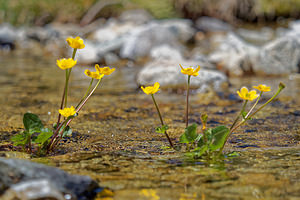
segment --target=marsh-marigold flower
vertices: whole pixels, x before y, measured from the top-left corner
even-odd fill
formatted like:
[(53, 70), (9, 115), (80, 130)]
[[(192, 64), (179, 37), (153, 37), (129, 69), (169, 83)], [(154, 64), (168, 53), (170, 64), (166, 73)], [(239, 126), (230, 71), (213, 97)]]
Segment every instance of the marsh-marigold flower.
[(109, 75), (116, 70), (114, 69), (116, 68), (109, 69), (111, 68), (107, 67), (100, 68), (98, 64), (96, 64), (95, 67), (96, 69), (100, 74)]
[(78, 60), (74, 60), (71, 58), (68, 59), (64, 58), (63, 59), (57, 60), (56, 65), (57, 63), (57, 66), (64, 70), (67, 69), (71, 68), (76, 65), (77, 61)]
[(82, 39), (79, 37), (74, 38), (70, 37), (66, 39), (66, 40), (70, 47), (74, 48), (75, 49), (83, 49), (85, 47), (83, 39)]
[(252, 87), (262, 92), (266, 92), (271, 91), (271, 88), (268, 86), (261, 84), (257, 86), (254, 86)]
[(100, 79), (105, 75), (103, 74), (99, 74), (99, 72), (98, 71), (94, 72), (89, 71), (91, 70), (86, 69), (84, 73), (88, 76), (95, 79)]
[(67, 118), (76, 114), (76, 111), (74, 107), (72, 106), (69, 108), (59, 109), (59, 113), (66, 118)]
[(238, 94), (240, 98), (244, 99), (245, 100), (249, 100), (251, 101), (255, 99), (259, 96), (256, 92), (255, 90), (247, 91), (249, 90), (245, 87), (242, 87), (240, 91), (237, 91)]
[(159, 89), (160, 85), (157, 81), (154, 85), (155, 86), (148, 86), (144, 88), (142, 85), (141, 89), (144, 90), (142, 91), (148, 95), (150, 94), (154, 94), (158, 91), (161, 89)]
[(200, 66), (198, 66), (195, 70), (191, 67), (187, 68), (183, 68), (180, 64), (181, 69), (181, 73), (191, 76), (198, 76), (199, 75), (198, 72), (200, 70)]

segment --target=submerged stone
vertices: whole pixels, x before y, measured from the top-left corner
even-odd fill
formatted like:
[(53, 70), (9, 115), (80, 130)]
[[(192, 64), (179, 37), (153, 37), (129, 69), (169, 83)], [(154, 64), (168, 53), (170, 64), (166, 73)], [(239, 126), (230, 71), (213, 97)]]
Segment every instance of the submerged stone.
[[(13, 191), (18, 192), (25, 191), (32, 192), (30, 191), (40, 192), (40, 190), (43, 190), (43, 185), (47, 184), (47, 187), (52, 188), (54, 185), (62, 195), (68, 194), (74, 199), (89, 199), (95, 195), (94, 190), (99, 188), (98, 184), (88, 176), (71, 175), (59, 169), (23, 160), (14, 159), (10, 159), (0, 158), (0, 194), (9, 188)], [(35, 181), (39, 180), (44, 183), (39, 185)], [(31, 186), (30, 188), (28, 184), (31, 182)], [(23, 190), (20, 188), (28, 188)], [(34, 195), (42, 195), (37, 193)], [(36, 187), (32, 184), (35, 183)], [(30, 195), (28, 194), (22, 194), (25, 195)], [(46, 193), (44, 195), (48, 196)], [(38, 189), (38, 185), (40, 188)]]

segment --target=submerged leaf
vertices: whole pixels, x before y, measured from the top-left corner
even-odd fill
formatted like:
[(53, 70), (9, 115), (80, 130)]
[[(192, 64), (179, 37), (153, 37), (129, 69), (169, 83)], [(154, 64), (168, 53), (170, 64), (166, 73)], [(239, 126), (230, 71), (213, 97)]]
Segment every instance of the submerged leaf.
[(14, 146), (25, 146), (28, 142), (29, 136), (28, 132), (24, 131), (26, 132), (20, 133), (12, 137), (11, 140), (13, 142)]
[(180, 143), (190, 143), (194, 142), (197, 138), (198, 137), (197, 130), (197, 124), (193, 124), (189, 126), (185, 129), (184, 135), (183, 133), (180, 137)]
[(43, 145), (53, 134), (52, 130), (51, 130), (47, 128), (43, 129), (42, 128), (41, 132), (36, 138), (33, 142), (38, 144)]
[(212, 130), (212, 135), (211, 133), (212, 138), (210, 146), (210, 150), (214, 151), (222, 147), (226, 141), (226, 138), (230, 130), (225, 126), (219, 126), (213, 129)]

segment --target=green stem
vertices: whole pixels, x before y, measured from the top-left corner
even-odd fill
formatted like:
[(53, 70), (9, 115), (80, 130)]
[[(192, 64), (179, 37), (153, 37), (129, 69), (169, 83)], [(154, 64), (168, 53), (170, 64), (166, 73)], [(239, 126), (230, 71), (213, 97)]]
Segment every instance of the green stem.
[(78, 107), (82, 102), (88, 94), (90, 90), (94, 79), (92, 78), (90, 82), (89, 86), (85, 94), (75, 108), (76, 110)]
[(248, 100), (245, 100), (245, 101), (241, 110), (239, 114), (238, 115), (230, 128), (231, 130), (233, 128), (239, 119), (240, 115), (242, 115), (242, 113), (243, 113), (248, 102)]
[(230, 131), (226, 137), (225, 142), (220, 150), (220, 154), (222, 152), (226, 142), (229, 137), (236, 129), (244, 124), (248, 119), (253, 117), (255, 114), (261, 110), (267, 105), (274, 100), (285, 87), (285, 86), (282, 82), (281, 84), (280, 82), (279, 87), (276, 93), (264, 104), (260, 107), (253, 113), (249, 115), (248, 115), (250, 112), (246, 115), (248, 116), (244, 119), (234, 127), (235, 128), (230, 129)]
[[(153, 94), (151, 94), (151, 96), (157, 111), (161, 122), (161, 125), (164, 126), (163, 118), (162, 117), (158, 106), (155, 99)], [(166, 129), (165, 132), (164, 131), (166, 137), (167, 137), (169, 143), (172, 148), (174, 148), (173, 144), (168, 134), (167, 133)]]
[(188, 122), (189, 108), (189, 91), (190, 81), (191, 75), (188, 75), (187, 91), (186, 102), (186, 114), (185, 118), (186, 124), (186, 129), (188, 126)]
[(256, 106), (260, 99), (263, 93), (261, 90), (260, 94), (255, 103), (251, 108), (247, 114), (246, 113), (245, 119), (249, 118), (248, 117)]
[[(67, 75), (68, 74), (66, 69), (66, 76), (65, 85), (62, 97), (60, 109), (63, 109), (64, 107), (64, 101), (66, 106), (66, 104), (65, 97), (67, 92), (66, 91), (68, 86), (67, 81), (68, 80)], [(75, 54), (76, 56), (77, 49), (73, 49), (72, 57), (73, 61), (75, 58)], [(57, 126), (58, 126), (60, 122), (61, 114), (58, 115)]]
[[(60, 132), (59, 131), (62, 126), (60, 126), (60, 127), (56, 129), (55, 136), (53, 136), (52, 141), (51, 139), (49, 151), (53, 149), (54, 149), (54, 148), (57, 144), (59, 140), (58, 136), (62, 136), (63, 132), (64, 131)], [(90, 93), (80, 105), (76, 110), (76, 114), (77, 113), (80, 111), (87, 101), (91, 96), (94, 92), (100, 83), (101, 81), (101, 80), (100, 78), (96, 85)], [(61, 124), (65, 124), (66, 121), (66, 123), (65, 127), (67, 127), (73, 119), (72, 117), (71, 119), (67, 119)], [(56, 138), (55, 140), (54, 142), (54, 138)]]

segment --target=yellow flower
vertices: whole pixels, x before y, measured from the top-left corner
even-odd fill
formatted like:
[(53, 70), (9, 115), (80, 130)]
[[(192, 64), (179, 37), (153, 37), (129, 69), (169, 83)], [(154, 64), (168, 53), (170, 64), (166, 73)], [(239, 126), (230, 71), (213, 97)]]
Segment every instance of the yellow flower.
[(63, 59), (57, 60), (56, 65), (57, 63), (57, 66), (64, 70), (70, 68), (71, 68), (76, 65), (77, 61), (78, 60), (74, 60), (71, 58), (68, 59), (64, 58)]
[(268, 86), (261, 84), (257, 86), (254, 86), (252, 87), (262, 92), (266, 92), (271, 91), (271, 88)]
[(70, 37), (66, 39), (66, 40), (70, 47), (74, 48), (75, 49), (83, 49), (85, 47), (84, 42), (80, 37), (77, 37), (75, 38)]
[(198, 71), (200, 70), (200, 66), (199, 65), (195, 71), (192, 67), (188, 68), (183, 68), (180, 64), (181, 69), (181, 73), (191, 76), (198, 76)]
[(96, 69), (100, 74), (109, 75), (116, 70), (114, 69), (116, 68), (109, 69), (111, 68), (107, 67), (100, 68), (98, 64), (96, 64), (95, 67)]
[(89, 71), (91, 70), (86, 69), (84, 73), (88, 76), (95, 79), (100, 79), (105, 75), (103, 74), (99, 74), (99, 72), (98, 71), (94, 72)]
[(157, 194), (156, 190), (152, 189), (142, 189), (140, 192), (141, 195), (147, 197), (149, 198), (147, 199), (156, 200), (160, 200), (160, 198)]
[(59, 113), (66, 118), (69, 118), (67, 117), (72, 116), (76, 114), (75, 108), (72, 106), (69, 108), (65, 108), (62, 110), (63, 109), (59, 109)]
[(255, 99), (260, 95), (256, 94), (256, 91), (255, 90), (247, 91), (249, 90), (245, 87), (242, 87), (240, 91), (237, 91), (238, 94), (240, 98), (241, 98), (245, 100), (249, 100), (251, 101)]
[(157, 81), (154, 85), (155, 86), (149, 86), (145, 88), (142, 86), (141, 88), (145, 94), (146, 93), (147, 95), (151, 94), (155, 94), (157, 91), (161, 90), (159, 89), (160, 85)]

